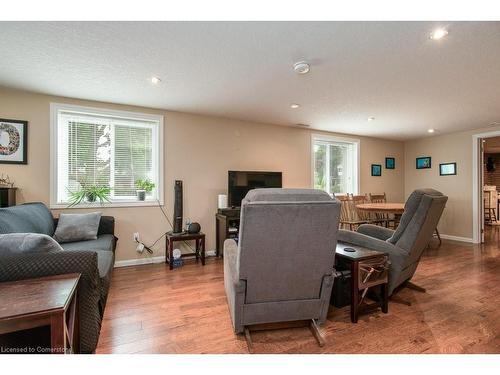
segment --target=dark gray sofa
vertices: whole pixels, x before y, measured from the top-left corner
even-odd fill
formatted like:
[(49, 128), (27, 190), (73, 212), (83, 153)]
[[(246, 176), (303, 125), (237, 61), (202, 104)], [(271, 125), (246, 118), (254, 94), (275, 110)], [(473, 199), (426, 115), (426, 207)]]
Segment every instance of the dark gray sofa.
[[(114, 255), (117, 239), (114, 235), (114, 218), (109, 216), (101, 216), (97, 239), (88, 241), (82, 241), (60, 244), (65, 251), (55, 251), (48, 253), (35, 253), (10, 256), (0, 254), (0, 282), (26, 279), (59, 274), (74, 273), (81, 273), (78, 296), (80, 307), (80, 349), (82, 353), (94, 353), (98, 341), (102, 318), (108, 293), (114, 262)], [(0, 209), (0, 234), (15, 233), (39, 233), (53, 236), (57, 223), (48, 208), (42, 203), (28, 203), (21, 205)]]

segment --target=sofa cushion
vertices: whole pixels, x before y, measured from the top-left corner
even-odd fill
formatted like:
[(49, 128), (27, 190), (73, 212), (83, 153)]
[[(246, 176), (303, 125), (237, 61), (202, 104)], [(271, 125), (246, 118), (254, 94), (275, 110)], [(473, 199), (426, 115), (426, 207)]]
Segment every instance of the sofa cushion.
[(81, 241), (65, 243), (60, 244), (64, 250), (102, 250), (107, 251), (114, 252), (115, 246), (115, 236), (109, 234), (98, 235), (96, 240)]
[(73, 242), (71, 243), (65, 243), (61, 244), (62, 248), (69, 251), (95, 251), (97, 254), (98, 269), (100, 278), (103, 278), (109, 275), (114, 265), (114, 244), (115, 240), (113, 235), (100, 235), (97, 240)]
[(36, 202), (38, 203), (30, 203), (4, 208), (0, 208), (0, 234), (15, 233), (38, 233), (53, 236), (54, 232), (54, 224), (52, 215), (47, 207), (42, 203)]
[(97, 239), (97, 233), (101, 216), (101, 212), (92, 212), (94, 213), (78, 214), (60, 214), (56, 230), (55, 229), (54, 237), (59, 243), (74, 242), (78, 241), (93, 240)]
[(44, 234), (32, 233), (10, 233), (8, 234), (0, 234), (0, 256), (35, 253), (45, 253), (64, 250), (52, 237)]

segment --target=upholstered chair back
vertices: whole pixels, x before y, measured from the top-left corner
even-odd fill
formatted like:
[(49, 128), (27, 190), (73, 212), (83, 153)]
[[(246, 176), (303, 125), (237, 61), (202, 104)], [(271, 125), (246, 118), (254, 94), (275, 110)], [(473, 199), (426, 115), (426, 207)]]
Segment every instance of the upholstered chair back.
[(388, 241), (409, 254), (404, 266), (407, 270), (405, 274), (414, 272), (421, 256), (436, 228), (445, 207), (448, 197), (436, 190), (432, 189), (420, 189), (414, 191), (409, 197), (405, 204), (405, 209), (398, 227)]
[(319, 298), (324, 275), (331, 274), (334, 264), (340, 209), (340, 202), (321, 190), (303, 189), (256, 189), (250, 191), (242, 202), (238, 258), (239, 278), (246, 280), (246, 304), (277, 301), (293, 301)]

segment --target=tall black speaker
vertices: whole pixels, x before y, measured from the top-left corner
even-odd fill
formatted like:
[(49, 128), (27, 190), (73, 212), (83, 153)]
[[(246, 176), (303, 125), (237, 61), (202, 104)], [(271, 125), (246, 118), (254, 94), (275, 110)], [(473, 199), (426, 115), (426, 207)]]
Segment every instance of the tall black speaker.
[(182, 228), (183, 224), (183, 191), (182, 180), (175, 180), (174, 193), (174, 206), (173, 229), (173, 233), (181, 233), (183, 232)]

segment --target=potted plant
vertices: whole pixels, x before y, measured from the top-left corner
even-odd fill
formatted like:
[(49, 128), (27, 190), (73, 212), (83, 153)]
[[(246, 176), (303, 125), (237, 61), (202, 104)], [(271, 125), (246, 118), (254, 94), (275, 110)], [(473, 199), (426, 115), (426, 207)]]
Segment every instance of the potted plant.
[(140, 201), (144, 201), (146, 197), (146, 193), (149, 193), (154, 189), (155, 185), (153, 182), (148, 179), (139, 179), (137, 180), (136, 181), (136, 186), (137, 190), (136, 191), (138, 200)]
[(92, 184), (83, 184), (80, 190), (76, 191), (69, 191), (69, 203), (68, 207), (72, 207), (77, 205), (83, 202), (92, 203), (95, 203), (98, 199), (101, 205), (105, 202), (110, 202), (109, 197), (110, 191), (111, 193), (111, 188), (107, 186), (103, 186)]

